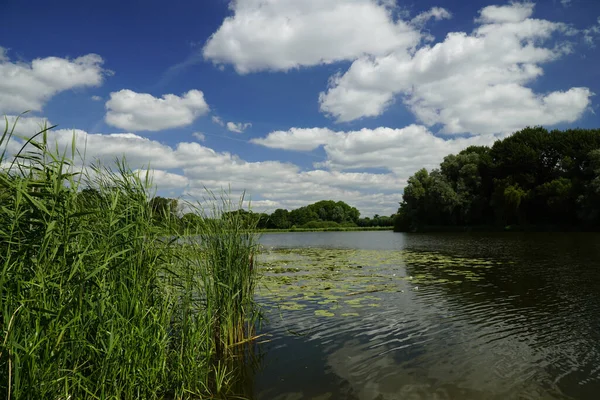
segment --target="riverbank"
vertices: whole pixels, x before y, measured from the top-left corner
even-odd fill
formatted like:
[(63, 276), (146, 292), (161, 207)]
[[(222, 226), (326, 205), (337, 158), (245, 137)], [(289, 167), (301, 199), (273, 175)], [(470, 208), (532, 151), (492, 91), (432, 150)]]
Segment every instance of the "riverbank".
[(264, 233), (275, 233), (298, 232), (333, 232), (356, 231), (390, 231), (394, 229), (391, 225), (387, 227), (340, 227), (318, 228), (300, 228), (278, 229), (261, 229), (257, 232)]
[(499, 226), (489, 225), (467, 226), (440, 226), (426, 225), (410, 231), (404, 230), (394, 229), (394, 232), (417, 233), (431, 233), (454, 232), (530, 232), (597, 232), (598, 228), (590, 227), (551, 225), (517, 225)]

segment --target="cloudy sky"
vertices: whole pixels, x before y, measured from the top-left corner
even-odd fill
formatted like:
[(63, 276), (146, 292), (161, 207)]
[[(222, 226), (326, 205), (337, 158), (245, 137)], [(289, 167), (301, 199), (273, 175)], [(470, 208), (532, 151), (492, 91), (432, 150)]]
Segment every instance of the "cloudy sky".
[(290, 209), (323, 199), (342, 200), (360, 209), (363, 215), (390, 214), (396, 210), (407, 178), (420, 168), (436, 166), (444, 156), (474, 144), (485, 145), (528, 125), (542, 125), (549, 128), (600, 127), (598, 97), (600, 90), (600, 4), (597, 0), (544, 0), (537, 3), (472, 0), (201, 0), (60, 0), (0, 0), (0, 114), (12, 119), (23, 111), (30, 110), (17, 126), (21, 136), (31, 135), (44, 120), (59, 126), (52, 135), (60, 143), (69, 143), (74, 133), (87, 158), (109, 161), (125, 154), (133, 169), (152, 167), (159, 194), (170, 196), (202, 196), (204, 188), (230, 187), (236, 193), (246, 189), (256, 210)]

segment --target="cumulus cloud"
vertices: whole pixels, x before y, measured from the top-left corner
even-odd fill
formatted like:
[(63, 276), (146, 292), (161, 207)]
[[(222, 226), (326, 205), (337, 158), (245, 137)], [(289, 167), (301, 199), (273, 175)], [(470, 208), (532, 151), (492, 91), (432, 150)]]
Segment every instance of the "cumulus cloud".
[(425, 12), (419, 14), (414, 18), (410, 21), (415, 25), (419, 26), (424, 24), (429, 20), (433, 19), (437, 21), (445, 19), (449, 19), (453, 16), (450, 12), (443, 8), (438, 7), (434, 7), (429, 10)]
[(92, 100), (97, 101), (101, 101), (102, 99), (102, 97), (100, 96), (95, 95), (91, 97)]
[[(271, 212), (278, 208), (296, 208), (323, 199), (341, 200), (359, 208), (364, 215), (380, 214), (388, 215), (396, 211), (406, 180), (392, 172), (377, 173), (330, 168), (327, 164), (306, 169), (291, 163), (276, 161), (249, 162), (230, 152), (218, 152), (197, 142), (181, 142), (171, 146), (131, 133), (90, 134), (82, 130), (57, 129), (49, 132), (49, 143), (56, 143), (60, 151), (70, 151), (72, 141), (74, 135), (79, 152), (84, 159), (77, 162), (79, 166), (97, 161), (111, 166), (116, 157), (125, 157), (130, 167), (141, 174), (148, 170), (159, 190), (176, 190), (186, 198), (202, 199), (206, 195), (205, 188), (215, 191), (231, 187), (234, 198), (245, 190), (254, 210)], [(22, 142), (14, 141), (10, 150), (15, 151), (21, 146)]]
[(227, 122), (226, 126), (229, 131), (237, 133), (242, 133), (248, 128), (252, 126), (252, 124), (250, 123), (243, 123)]
[[(82, 130), (57, 129), (49, 132), (49, 143), (57, 143), (61, 151), (69, 150), (74, 135), (80, 154), (86, 159), (78, 161), (79, 166), (97, 161), (110, 166), (116, 157), (125, 156), (130, 167), (141, 172), (149, 170), (159, 190), (177, 190), (187, 198), (193, 197), (199, 199), (205, 197), (205, 188), (217, 191), (231, 187), (234, 198), (245, 190), (252, 200), (252, 207), (257, 211), (272, 211), (278, 208), (292, 209), (323, 199), (341, 200), (359, 208), (363, 215), (388, 215), (396, 211), (402, 190), (409, 176), (422, 167), (435, 168), (447, 154), (457, 152), (471, 145), (490, 145), (501, 136), (489, 135), (443, 138), (434, 135), (424, 126), (412, 125), (401, 129), (381, 128), (352, 131), (336, 131), (326, 128), (293, 128), (287, 131), (277, 131), (251, 141), (270, 148), (300, 151), (309, 151), (323, 147), (325, 159), (306, 169), (291, 163), (268, 160), (257, 162), (249, 162), (230, 152), (218, 152), (198, 142), (181, 142), (171, 146), (131, 133), (90, 134)], [(35, 131), (35, 126), (44, 120), (32, 118), (24, 121), (23, 131)], [(15, 141), (9, 150), (16, 151), (22, 144)], [(196, 131), (193, 136), (199, 139), (202, 135)]]
[(105, 118), (107, 124), (126, 130), (139, 131), (156, 131), (190, 125), (199, 117), (208, 113), (209, 107), (204, 98), (203, 92), (196, 90), (191, 90), (181, 96), (166, 94), (159, 98), (146, 93), (137, 93), (131, 90), (124, 89), (117, 92), (110, 93), (110, 100), (106, 102), (107, 112)]
[(111, 72), (102, 68), (103, 60), (99, 55), (89, 54), (73, 59), (55, 57), (37, 58), (30, 62), (23, 62), (11, 61), (8, 57), (6, 49), (0, 47), (0, 114), (15, 112), (23, 112), (28, 110), (41, 111), (48, 100), (58, 93), (77, 88), (92, 87), (100, 86), (105, 76)]
[(554, 35), (573, 35), (574, 29), (562, 23), (530, 18), (533, 12), (533, 3), (513, 3), (506, 6), (489, 6), (482, 9), (477, 20), (479, 24), (471, 34), (456, 32), (448, 34), (445, 40), (432, 46), (424, 46), (412, 53), (399, 49), (380, 57), (363, 57), (355, 61), (347, 72), (333, 77), (328, 90), (320, 95), (320, 109), (340, 122), (381, 115), (399, 94), (404, 103), (420, 121), (428, 126), (440, 124), (444, 133), (480, 133), (484, 134), (508, 132), (535, 124), (550, 125), (578, 120), (588, 108), (592, 94), (588, 88), (576, 87), (554, 92), (540, 94), (525, 86), (544, 74), (540, 65), (557, 59), (570, 51), (569, 47), (555, 44), (543, 46)]
[(6, 115), (3, 119), (0, 131), (3, 131), (5, 126), (8, 125), (8, 131), (13, 133), (15, 136), (28, 138), (33, 136), (44, 129), (52, 126), (51, 122), (45, 118), (39, 117), (32, 117), (25, 115), (18, 116), (16, 115)]
[(514, 3), (502, 6), (498, 6), (494, 5), (485, 7), (480, 10), (480, 16), (475, 20), (483, 24), (490, 23), (516, 23), (524, 21), (533, 14), (534, 4), (530, 2), (524, 2), (522, 3)]
[(4, 153), (5, 156), (4, 161), (1, 166), (7, 168), (9, 164), (5, 162), (19, 152), (23, 146), (23, 141), (19, 139), (27, 139), (38, 133), (45, 128), (48, 128), (52, 126), (51, 122), (44, 118), (36, 117), (31, 117), (22, 115), (18, 116), (14, 115), (5, 115), (0, 128), (0, 132), (3, 132), (5, 127), (8, 127), (8, 132), (12, 132), (12, 136), (7, 142), (6, 138), (0, 149), (0, 156)]
[(343, 133), (333, 131), (327, 128), (292, 128), (287, 131), (275, 131), (270, 133), (265, 137), (252, 139), (251, 142), (268, 147), (287, 150), (308, 151), (313, 150), (334, 140), (342, 136)]
[(375, 129), (364, 129), (357, 131), (344, 132), (321, 128), (304, 129), (294, 128), (287, 131), (275, 131), (263, 138), (255, 139), (251, 142), (272, 148), (302, 151), (310, 151), (322, 146), (327, 156), (326, 161), (316, 164), (317, 167), (341, 171), (375, 168), (386, 169), (400, 180), (404, 181), (417, 170), (424, 167), (430, 169), (438, 166), (446, 155), (457, 152), (471, 145), (490, 145), (503, 136), (483, 135), (446, 139), (433, 135), (425, 126), (411, 125), (401, 129), (395, 129), (382, 127)]
[(544, 73), (542, 65), (556, 60), (573, 51), (569, 42), (574, 34), (582, 34), (588, 44), (593, 44), (600, 29), (595, 26), (579, 31), (564, 23), (533, 18), (534, 3), (526, 1), (483, 7), (474, 19), (475, 27), (472, 32), (450, 32), (441, 42), (428, 44), (435, 39), (422, 28), (427, 21), (452, 18), (451, 12), (438, 6), (422, 12), (411, 19), (399, 13), (394, 1), (359, 0), (280, 1), (237, 0), (230, 3), (232, 13), (206, 43), (203, 50), (204, 57), (218, 64), (231, 64), (241, 74), (265, 70), (280, 71), (342, 61), (352, 61), (350, 69), (330, 77), (328, 89), (319, 95), (320, 110), (340, 123), (382, 115), (395, 101), (401, 101), (425, 126), (440, 126), (443, 133), (503, 133), (534, 124), (550, 125), (576, 121), (589, 108), (592, 92), (586, 87), (568, 87), (548, 93), (536, 93), (529, 86)]
[(365, 54), (382, 55), (399, 48), (411, 48), (421, 40), (418, 31), (407, 22), (393, 19), (393, 2), (370, 0), (311, 0), (307, 1), (289, 0), (270, 1), (256, 0), (237, 0), (231, 2), (232, 16), (226, 18), (220, 27), (209, 39), (203, 49), (204, 58), (219, 64), (233, 64), (236, 70), (241, 74), (263, 70), (274, 70), (283, 71), (304, 66), (311, 66), (345, 60), (353, 60)]
[(139, 169), (135, 171), (143, 178), (145, 178), (147, 174), (151, 181), (154, 186), (162, 190), (175, 189), (179, 189), (184, 188), (189, 185), (189, 181), (187, 177), (174, 173), (169, 172), (164, 170), (156, 169)]

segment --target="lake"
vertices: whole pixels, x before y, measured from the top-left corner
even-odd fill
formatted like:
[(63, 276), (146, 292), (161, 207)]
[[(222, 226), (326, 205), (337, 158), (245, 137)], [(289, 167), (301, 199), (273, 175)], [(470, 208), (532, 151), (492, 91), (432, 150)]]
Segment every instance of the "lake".
[(254, 373), (250, 392), (254, 399), (357, 399), (364, 400), (411, 399), (597, 399), (600, 394), (600, 235), (587, 233), (407, 234), (385, 232), (332, 232), (265, 234), (261, 239), (264, 250), (260, 258), (262, 276), (257, 296), (269, 321), (262, 329), (268, 342), (258, 345), (260, 366)]

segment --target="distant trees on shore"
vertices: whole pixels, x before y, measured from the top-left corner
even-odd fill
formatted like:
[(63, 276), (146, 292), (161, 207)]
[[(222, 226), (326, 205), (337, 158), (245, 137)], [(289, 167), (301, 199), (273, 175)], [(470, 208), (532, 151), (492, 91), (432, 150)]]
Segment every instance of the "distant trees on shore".
[[(248, 218), (249, 224), (256, 224), (258, 229), (279, 229), (283, 230), (296, 228), (305, 229), (314, 229), (356, 227), (392, 227), (394, 221), (393, 216), (382, 216), (376, 215), (372, 218), (360, 218), (360, 213), (357, 208), (353, 207), (342, 201), (324, 200), (289, 211), (285, 209), (277, 209), (270, 214), (266, 213), (256, 213), (242, 209), (231, 212), (242, 214)], [(182, 218), (183, 223), (197, 223), (200, 217), (194, 214), (185, 214)], [(155, 202), (163, 209), (173, 209), (173, 204), (161, 200)]]
[(497, 141), (492, 147), (472, 146), (455, 155), (446, 156), (438, 168), (428, 171), (422, 168), (409, 178), (395, 221), (395, 231), (416, 231), (430, 228), (487, 226), (491, 227), (520, 226), (524, 227), (598, 229), (600, 225), (600, 130), (575, 129), (549, 131), (541, 127), (524, 129), (502, 140)]

